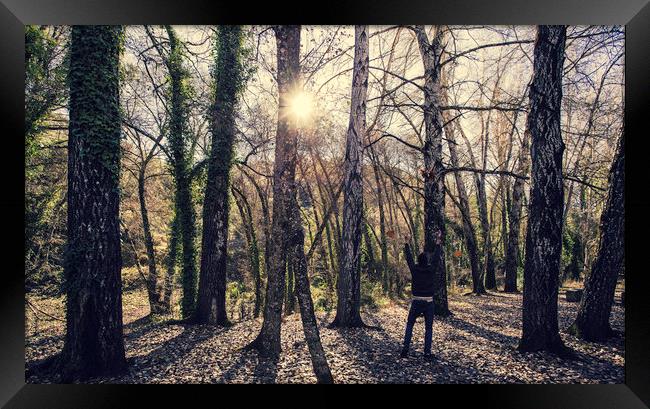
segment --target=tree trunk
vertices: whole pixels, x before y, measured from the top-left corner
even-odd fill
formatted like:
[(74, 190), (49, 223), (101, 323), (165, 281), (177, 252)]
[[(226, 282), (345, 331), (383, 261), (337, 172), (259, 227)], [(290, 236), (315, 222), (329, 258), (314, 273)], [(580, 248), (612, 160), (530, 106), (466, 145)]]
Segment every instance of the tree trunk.
[(295, 266), (293, 260), (287, 260), (287, 279), (285, 297), (285, 314), (288, 315), (295, 313), (295, 287), (294, 283), (295, 279)]
[(281, 350), (280, 337), (283, 296), (285, 284), (285, 262), (289, 244), (288, 237), (290, 229), (292, 198), (296, 191), (295, 182), (295, 174), (297, 142), (297, 127), (290, 116), (288, 102), (298, 83), (300, 72), (299, 58), (300, 46), (300, 26), (276, 26), (275, 30), (277, 50), (277, 74), (279, 93), (279, 103), (273, 179), (273, 201), (270, 257), (263, 324), (259, 336), (248, 346), (258, 350), (260, 355), (277, 359)]
[(180, 234), (178, 212), (174, 204), (174, 214), (170, 228), (170, 234), (166, 264), (166, 271), (161, 305), (166, 313), (172, 313), (172, 308), (171, 301), (174, 284), (174, 280), (176, 268), (179, 243), (178, 239)]
[(617, 278), (624, 268), (625, 182), (625, 137), (623, 132), (620, 138), (615, 159), (610, 170), (608, 198), (601, 216), (599, 247), (596, 259), (590, 274), (586, 277), (584, 295), (581, 301), (576, 320), (570, 329), (574, 334), (587, 341), (602, 341), (613, 334), (609, 321)]
[(485, 174), (476, 175), (477, 193), (477, 199), (479, 210), (479, 216), (481, 228), (481, 233), (483, 240), (484, 269), (485, 287), (489, 289), (493, 289), (496, 288), (496, 282), (494, 258), (492, 247), (492, 241), (490, 229), (490, 223), (488, 218), (487, 199), (485, 185)]
[(369, 58), (368, 53), (368, 27), (356, 25), (355, 30), (355, 50), (351, 99), (351, 105), (344, 166), (344, 198), (342, 242), (339, 265), (337, 313), (331, 326), (348, 327), (359, 327), (364, 325), (360, 313), (360, 279), (360, 252), (362, 236), (363, 210), (363, 191), (361, 166), (362, 154), (362, 145), (366, 129), (366, 103), (367, 95)]
[(68, 243), (65, 268), (66, 299), (66, 333), (64, 346), (57, 365), (63, 382), (86, 379), (93, 376), (118, 374), (126, 368), (125, 352), (122, 329), (121, 260), (119, 217), (120, 144), (121, 128), (119, 104), (119, 47), (121, 31), (120, 26), (73, 26), (71, 37), (69, 83), (70, 87), (68, 157)]
[(291, 237), (289, 263), (294, 267), (296, 291), (300, 308), (302, 325), (305, 337), (310, 353), (313, 368), (318, 383), (326, 384), (330, 384), (334, 382), (322, 345), (315, 315), (308, 276), (306, 259), (304, 251), (304, 235), (297, 201), (294, 194), (290, 200), (290, 211), (293, 210), (290, 215)]
[(218, 46), (215, 74), (215, 97), (212, 108), (211, 129), (212, 134), (210, 156), (208, 160), (208, 171), (203, 208), (202, 248), (196, 313), (194, 318), (194, 322), (221, 325), (230, 325), (226, 311), (227, 251), (228, 232), (230, 171), (233, 153), (233, 146), (235, 135), (235, 110), (237, 99), (243, 80), (240, 60), (242, 37), (242, 30), (240, 26), (219, 26), (217, 38)]
[[(504, 292), (510, 293), (514, 293), (518, 292), (517, 283), (517, 271), (520, 258), (519, 253), (519, 239), (521, 222), (522, 206), (524, 195), (524, 179), (520, 178), (516, 178), (513, 185), (511, 205), (509, 215), (509, 223), (510, 229), (508, 235), (508, 241), (505, 264), (505, 277)], [(523, 137), (518, 162), (518, 169), (517, 173), (526, 176), (529, 169), (529, 159), (530, 155), (529, 146), (530, 132), (526, 130)]]
[(180, 228), (182, 247), (182, 278), (183, 296), (181, 304), (181, 310), (183, 318), (188, 318), (194, 314), (196, 299), (196, 286), (197, 278), (195, 240), (196, 233), (195, 218), (195, 212), (192, 201), (190, 170), (190, 156), (187, 149), (185, 137), (187, 125), (188, 108), (187, 103), (187, 91), (184, 80), (187, 75), (182, 65), (181, 46), (171, 26), (166, 26), (170, 45), (170, 52), (167, 62), (171, 83), (170, 87), (171, 101), (169, 132), (169, 142), (173, 163), (173, 173), (176, 186), (175, 196)]
[[(443, 32), (442, 27), (437, 27), (434, 39), (430, 44), (423, 26), (416, 26), (415, 30), (421, 55), (424, 65), (424, 102), (425, 142), (422, 149), (424, 158), (424, 249), (428, 252), (433, 252), (435, 244), (435, 235), (437, 231), (441, 232), (443, 244), (445, 236), (444, 209), (445, 205), (444, 172), (442, 160), (442, 144), (443, 124), (440, 106), (442, 88), (440, 80), (440, 60), (442, 49)], [(436, 285), (434, 296), (434, 302), (435, 314), (439, 316), (449, 315), (447, 296), (444, 246), (438, 254), (438, 260), (434, 260)]]
[(529, 216), (526, 239), (526, 254), (524, 270), (523, 319), (523, 330), (519, 351), (532, 351), (545, 350), (562, 354), (566, 349), (559, 335), (558, 322), (558, 292), (562, 238), (563, 188), (562, 159), (564, 148), (560, 126), (560, 117), (562, 94), (562, 74), (566, 34), (566, 26), (539, 26), (534, 51), (534, 72), (530, 92), (530, 110), (528, 115), (527, 126), (531, 134), (531, 149), (532, 165)]
[(138, 175), (138, 194), (143, 228), (143, 232), (148, 264), (148, 274), (146, 283), (148, 298), (151, 314), (157, 314), (163, 312), (163, 308), (159, 299), (157, 287), (157, 276), (154, 244), (151, 231), (146, 202), (145, 173), (143, 167)]

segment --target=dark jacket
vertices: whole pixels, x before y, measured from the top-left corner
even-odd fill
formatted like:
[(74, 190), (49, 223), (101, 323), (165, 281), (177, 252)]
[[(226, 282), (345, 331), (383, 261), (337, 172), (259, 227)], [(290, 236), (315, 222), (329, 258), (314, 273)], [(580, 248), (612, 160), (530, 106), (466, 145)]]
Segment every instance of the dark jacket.
[[(434, 266), (430, 265), (415, 264), (409, 245), (406, 243), (404, 249), (407, 263), (409, 267), (412, 277), (411, 291), (413, 296), (428, 297), (433, 296), (435, 287), (434, 278)], [(437, 247), (434, 251), (434, 255), (433, 260), (437, 260), (440, 251)]]

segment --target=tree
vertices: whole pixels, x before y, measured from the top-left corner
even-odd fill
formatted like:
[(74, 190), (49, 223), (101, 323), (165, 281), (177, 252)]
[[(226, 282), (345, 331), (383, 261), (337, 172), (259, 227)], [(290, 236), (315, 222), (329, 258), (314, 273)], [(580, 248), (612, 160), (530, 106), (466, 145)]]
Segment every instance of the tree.
[(215, 85), (211, 127), (212, 135), (210, 155), (208, 159), (208, 172), (204, 200), (201, 263), (196, 314), (194, 320), (198, 323), (208, 323), (220, 325), (229, 325), (226, 310), (226, 272), (229, 208), (230, 173), (235, 135), (235, 112), (237, 97), (243, 86), (243, 68), (240, 61), (242, 49), (242, 26), (218, 26), (216, 61), (214, 72)]
[[(520, 256), (519, 255), (519, 240), (521, 221), (522, 205), (524, 197), (524, 178), (516, 178), (513, 185), (511, 206), (509, 212), (509, 223), (510, 229), (508, 233), (506, 254), (505, 258), (505, 275), (504, 292), (513, 293), (518, 292), (517, 283), (517, 273)], [(523, 138), (518, 161), (518, 169), (517, 173), (524, 176), (528, 173), (529, 165), (529, 146), (530, 132), (525, 130)]]
[(355, 29), (355, 49), (350, 114), (346, 142), (346, 152), (344, 166), (344, 200), (342, 241), (339, 266), (337, 314), (331, 326), (348, 327), (355, 327), (364, 326), (360, 313), (360, 282), (361, 276), (360, 272), (361, 262), (360, 254), (362, 234), (363, 216), (363, 187), (361, 167), (362, 153), (362, 142), (365, 136), (366, 124), (366, 110), (369, 56), (368, 51), (368, 27), (357, 25)]
[[(476, 240), (476, 235), (474, 225), (471, 218), (470, 206), (466, 187), (460, 172), (454, 172), (454, 177), (458, 194), (458, 206), (462, 219), (463, 234), (467, 248), (470, 265), (472, 280), (472, 292), (475, 294), (486, 294), (481, 272), (478, 253), (478, 246)], [(445, 122), (445, 134), (447, 139), (451, 165), (456, 168), (460, 166), (455, 135), (455, 127), (460, 126), (454, 123), (447, 112), (443, 112), (443, 119)], [(443, 102), (447, 105), (447, 92), (443, 92)], [(447, 75), (443, 79), (448, 86)]]
[(530, 108), (527, 120), (527, 127), (531, 135), (531, 150), (532, 164), (529, 215), (527, 228), (524, 273), (523, 316), (523, 331), (519, 346), (520, 351), (532, 351), (545, 350), (562, 354), (566, 349), (559, 335), (558, 322), (558, 293), (562, 239), (563, 185), (562, 160), (564, 148), (560, 126), (560, 115), (562, 95), (562, 74), (566, 34), (566, 26), (539, 26), (535, 43), (533, 77), (529, 92)]
[(187, 137), (188, 97), (188, 87), (185, 80), (188, 74), (183, 67), (182, 60), (182, 46), (179, 41), (174, 30), (171, 26), (165, 26), (169, 39), (170, 51), (166, 59), (163, 52), (159, 51), (160, 55), (164, 58), (169, 72), (170, 83), (169, 94), (170, 113), (168, 142), (172, 158), (174, 180), (176, 185), (175, 198), (182, 248), (182, 273), (183, 297), (181, 303), (182, 317), (187, 318), (193, 315), (196, 302), (196, 284), (197, 280), (195, 238), (196, 234), (195, 215), (192, 199), (190, 169), (190, 161), (186, 141)]
[(26, 286), (32, 281), (32, 277), (39, 276), (48, 267), (46, 261), (49, 257), (52, 240), (39, 240), (40, 236), (52, 237), (52, 232), (66, 224), (58, 209), (65, 204), (65, 195), (61, 188), (63, 180), (66, 176), (64, 171), (66, 161), (65, 150), (43, 149), (49, 144), (45, 134), (49, 131), (67, 131), (66, 117), (57, 118), (56, 111), (65, 106), (67, 95), (66, 83), (69, 29), (65, 27), (52, 27), (27, 25), (25, 29), (25, 129), (25, 233), (24, 237)]
[(251, 272), (253, 277), (255, 290), (254, 313), (254, 318), (258, 318), (261, 307), (262, 300), (261, 293), (262, 277), (261, 279), (260, 257), (260, 253), (257, 236), (254, 226), (253, 214), (249, 201), (244, 193), (233, 185), (231, 188), (242, 222), (242, 224), (248, 245), (248, 249), (250, 261)]
[(179, 227), (178, 206), (174, 203), (172, 207), (173, 216), (169, 228), (169, 239), (165, 263), (166, 271), (160, 298), (162, 307), (165, 313), (170, 313), (172, 310), (171, 299), (174, 285), (179, 245), (179, 238), (180, 234)]
[(300, 26), (278, 26), (274, 28), (277, 48), (277, 78), (279, 93), (278, 124), (275, 145), (275, 161), (273, 167), (273, 191), (272, 220), (264, 314), (264, 320), (259, 336), (248, 346), (258, 350), (262, 356), (277, 358), (281, 350), (280, 339), (282, 305), (284, 296), (287, 253), (289, 248), (289, 234), (291, 226), (292, 195), (295, 195), (295, 165), (297, 137), (297, 125), (291, 121), (290, 102), (292, 95), (299, 91), (300, 66), (299, 62), (300, 40)]
[(262, 356), (266, 356), (276, 360), (281, 350), (280, 341), (281, 318), (286, 265), (291, 264), (295, 270), (296, 289), (304, 332), (310, 353), (315, 374), (319, 383), (332, 383), (333, 379), (323, 350), (313, 307), (307, 270), (307, 262), (304, 250), (304, 236), (299, 206), (296, 195), (297, 189), (295, 177), (297, 153), (298, 121), (290, 114), (292, 97), (301, 92), (300, 75), (300, 26), (274, 26), (277, 48), (277, 65), (279, 96), (278, 121), (273, 179), (273, 213), (270, 255), (264, 320), (260, 334), (249, 346), (258, 350)]
[[(146, 182), (152, 176), (147, 174), (148, 168), (159, 149), (163, 134), (162, 133), (154, 140), (154, 144), (147, 148), (139, 131), (126, 127), (126, 133), (137, 148), (137, 154), (127, 155), (123, 155), (126, 159), (130, 159), (135, 169), (126, 166), (122, 167), (134, 176), (137, 181), (137, 186), (138, 200), (142, 224), (145, 248), (147, 256), (148, 274), (143, 277), (145, 283), (151, 314), (167, 313), (170, 312), (169, 306), (164, 303), (161, 299), (161, 295), (158, 289), (158, 277), (156, 261), (156, 255), (149, 217), (149, 211), (147, 206), (146, 189)], [(134, 243), (131, 243), (135, 253), (137, 253)], [(125, 234), (129, 235), (125, 226)]]
[[(440, 58), (442, 53), (443, 27), (436, 27), (433, 39), (430, 43), (423, 26), (416, 26), (415, 31), (424, 67), (424, 104), (425, 140), (422, 149), (424, 161), (424, 249), (428, 252), (433, 252), (436, 231), (442, 232), (443, 242), (445, 237), (444, 206), (445, 195), (444, 182), (444, 169), (442, 161), (442, 146), (443, 124), (440, 102), (442, 89), (440, 78), (441, 71)], [(435, 315), (445, 316), (450, 314), (447, 300), (446, 273), (444, 251), (440, 251), (438, 259), (433, 261), (435, 266), (436, 284), (434, 297)]]
[(579, 307), (577, 317), (569, 330), (577, 336), (588, 341), (602, 341), (614, 334), (609, 322), (617, 278), (624, 266), (624, 247), (625, 201), (624, 187), (625, 171), (625, 141), (623, 132), (619, 140), (616, 155), (609, 174), (609, 190), (607, 200), (601, 217), (599, 247), (598, 253), (592, 269), (585, 281), (585, 291)]
[(66, 302), (66, 321), (67, 329), (64, 346), (60, 358), (60, 371), (64, 382), (96, 376), (117, 374), (126, 368), (125, 352), (122, 329), (121, 258), (119, 220), (119, 192), (121, 127), (119, 103), (119, 59), (121, 36), (121, 26), (74, 26), (72, 30), (69, 81), (70, 92), (68, 153), (68, 241), (65, 270)]

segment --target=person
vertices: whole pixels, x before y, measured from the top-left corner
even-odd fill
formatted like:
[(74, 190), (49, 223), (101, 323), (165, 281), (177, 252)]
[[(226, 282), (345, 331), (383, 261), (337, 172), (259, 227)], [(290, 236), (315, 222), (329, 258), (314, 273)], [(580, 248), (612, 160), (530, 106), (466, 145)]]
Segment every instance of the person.
[(417, 264), (413, 263), (413, 258), (409, 244), (409, 238), (405, 236), (405, 243), (404, 248), (406, 259), (412, 278), (411, 289), (412, 297), (407, 320), (403, 346), (400, 357), (405, 359), (408, 355), (412, 336), (413, 329), (416, 319), (420, 316), (424, 316), (425, 324), (424, 356), (425, 360), (431, 360), (433, 357), (431, 353), (434, 311), (433, 297), (435, 285), (434, 276), (435, 262), (438, 258), (441, 244), (441, 231), (436, 231), (434, 236), (435, 240), (434, 252), (424, 252), (419, 254), (417, 260)]

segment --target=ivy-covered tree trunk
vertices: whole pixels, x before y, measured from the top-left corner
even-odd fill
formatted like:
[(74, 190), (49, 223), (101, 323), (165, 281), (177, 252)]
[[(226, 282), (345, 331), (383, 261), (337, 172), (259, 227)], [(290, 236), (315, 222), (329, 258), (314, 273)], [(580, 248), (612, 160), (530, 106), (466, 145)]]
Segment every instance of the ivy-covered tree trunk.
[(284, 295), (286, 266), (285, 262), (288, 250), (291, 225), (292, 199), (296, 192), (295, 181), (296, 152), (298, 130), (290, 115), (289, 101), (292, 93), (297, 91), (300, 69), (299, 55), (300, 49), (300, 26), (276, 26), (275, 31), (277, 50), (277, 75), (279, 94), (278, 120), (275, 147), (275, 156), (273, 176), (273, 193), (272, 222), (269, 258), (269, 268), (267, 275), (266, 299), (263, 324), (259, 336), (248, 346), (258, 350), (262, 356), (277, 358), (281, 350), (280, 339), (282, 306)]
[(562, 162), (564, 147), (560, 126), (560, 117), (562, 94), (562, 74), (566, 35), (566, 26), (538, 26), (534, 52), (534, 70), (530, 93), (530, 109), (527, 121), (527, 127), (531, 134), (531, 149), (532, 165), (529, 215), (527, 228), (524, 276), (523, 311), (523, 331), (519, 346), (519, 351), (534, 351), (545, 350), (562, 354), (566, 349), (559, 335), (558, 322), (558, 293), (562, 239), (563, 187)]
[[(443, 242), (445, 237), (444, 208), (445, 206), (444, 169), (442, 161), (442, 146), (443, 124), (440, 103), (442, 89), (440, 79), (441, 68), (440, 63), (442, 48), (443, 31), (442, 27), (437, 27), (434, 38), (430, 43), (423, 26), (416, 26), (415, 30), (424, 67), (424, 103), (425, 141), (422, 151), (424, 158), (424, 248), (426, 252), (434, 252), (436, 231), (441, 233)], [(434, 306), (435, 314), (439, 316), (445, 316), (450, 314), (447, 298), (446, 273), (444, 253), (444, 248), (437, 253), (439, 258), (434, 261), (435, 286), (434, 299)]]
[(625, 142), (623, 133), (619, 141), (616, 155), (610, 171), (608, 197), (601, 217), (600, 228), (599, 248), (596, 259), (590, 274), (586, 277), (584, 296), (581, 301), (576, 320), (570, 329), (577, 336), (588, 341), (603, 341), (613, 334), (609, 321), (618, 276), (624, 268), (625, 185)]
[(151, 313), (156, 314), (163, 312), (163, 306), (159, 298), (159, 294), (157, 288), (157, 273), (154, 244), (148, 215), (148, 211), (146, 201), (146, 193), (145, 184), (146, 176), (143, 168), (138, 175), (138, 195), (142, 221), (145, 246), (147, 255), (148, 273), (146, 282), (148, 299)]
[(363, 212), (363, 187), (361, 166), (363, 142), (366, 130), (366, 108), (369, 62), (368, 41), (368, 26), (356, 25), (355, 30), (355, 49), (350, 114), (346, 142), (346, 152), (344, 164), (344, 185), (343, 189), (344, 197), (342, 241), (339, 266), (340, 267), (337, 285), (338, 295), (336, 317), (330, 326), (347, 327), (359, 327), (364, 326), (360, 313), (361, 291), (361, 276), (360, 271)]
[(121, 130), (119, 103), (119, 62), (121, 31), (120, 26), (73, 26), (71, 36), (69, 83), (70, 89), (68, 157), (68, 239), (65, 268), (66, 302), (66, 329), (65, 343), (59, 361), (59, 369), (63, 383), (101, 375), (114, 375), (126, 369), (125, 352), (122, 329), (121, 260), (119, 217), (120, 144)]
[(169, 313), (172, 312), (172, 308), (171, 301), (174, 284), (174, 279), (176, 271), (179, 243), (178, 239), (180, 234), (178, 213), (176, 209), (176, 205), (174, 205), (174, 215), (171, 223), (169, 241), (167, 253), (165, 279), (161, 299), (161, 305), (165, 313)]
[(175, 199), (178, 214), (182, 247), (182, 279), (183, 295), (181, 303), (181, 313), (184, 318), (188, 318), (195, 312), (197, 275), (195, 240), (196, 233), (195, 218), (195, 212), (192, 201), (190, 170), (190, 159), (186, 143), (188, 110), (187, 91), (184, 81), (187, 75), (182, 65), (181, 45), (172, 27), (166, 25), (170, 46), (170, 53), (166, 62), (168, 67), (170, 79), (170, 103), (169, 144), (173, 162), (173, 173), (176, 186)]
[[(519, 251), (519, 239), (521, 223), (522, 207), (524, 196), (524, 179), (520, 178), (516, 178), (513, 185), (512, 192), (512, 197), (509, 215), (509, 226), (508, 239), (505, 262), (505, 275), (504, 292), (510, 293), (514, 293), (518, 292), (517, 281), (517, 271), (520, 258)], [(526, 130), (523, 137), (519, 156), (517, 173), (525, 177), (529, 170), (529, 161), (530, 153), (529, 146), (530, 132)]]
[(217, 56), (214, 70), (215, 86), (211, 128), (212, 132), (210, 155), (208, 161), (208, 170), (203, 209), (202, 249), (196, 314), (194, 318), (197, 323), (207, 323), (219, 325), (230, 325), (226, 311), (226, 270), (229, 208), (230, 173), (235, 135), (235, 110), (238, 94), (243, 82), (242, 68), (240, 64), (240, 58), (242, 43), (242, 26), (219, 26), (217, 38)]

